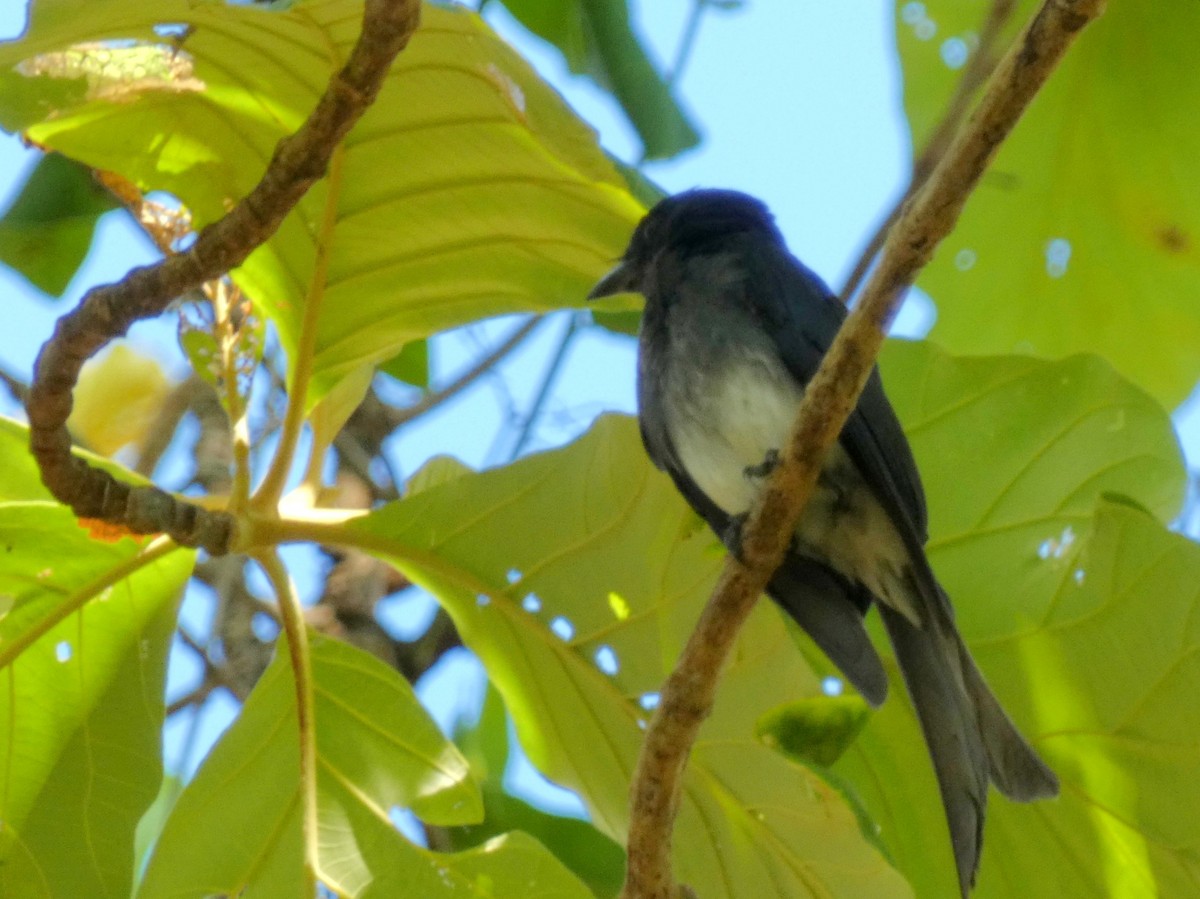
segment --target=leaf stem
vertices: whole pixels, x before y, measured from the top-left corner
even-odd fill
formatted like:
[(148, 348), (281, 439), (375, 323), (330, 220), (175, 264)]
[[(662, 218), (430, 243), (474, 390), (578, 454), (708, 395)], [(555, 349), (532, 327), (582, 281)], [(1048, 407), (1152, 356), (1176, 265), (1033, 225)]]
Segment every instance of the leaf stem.
[(303, 833), (305, 856), (304, 866), (309, 896), (316, 890), (318, 862), (318, 827), (316, 733), (314, 715), (314, 697), (311, 658), (303, 609), (293, 584), (277, 552), (273, 549), (252, 556), (266, 575), (276, 595), (293, 674), (296, 702), (299, 745)]
[(698, 34), (702, 18), (709, 5), (708, 0), (693, 0), (676, 55), (671, 67), (663, 79), (669, 91), (673, 89), (678, 83), (690, 59)]
[(322, 302), (325, 295), (333, 234), (337, 219), (337, 199), (340, 195), (345, 156), (345, 145), (339, 145), (332, 155), (321, 231), (317, 238), (314, 268), (306, 298), (300, 333), (292, 358), (292, 377), (287, 392), (288, 400), (278, 444), (268, 471), (251, 501), (252, 510), (260, 514), (269, 514), (276, 509), (282, 496), (293, 461), (307, 410), (308, 392), (312, 377)]

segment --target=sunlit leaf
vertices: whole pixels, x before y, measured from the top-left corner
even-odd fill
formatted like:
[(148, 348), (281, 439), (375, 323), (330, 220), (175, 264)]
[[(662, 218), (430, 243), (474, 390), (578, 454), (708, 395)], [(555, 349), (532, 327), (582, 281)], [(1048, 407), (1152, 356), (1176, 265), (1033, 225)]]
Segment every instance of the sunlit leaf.
[[(292, 365), (306, 309), (316, 322), (313, 404), (348, 372), (389, 359), (412, 341), (484, 316), (581, 304), (588, 289), (623, 248), (642, 208), (598, 146), (594, 135), (514, 51), (496, 37), (477, 16), (460, 8), (426, 5), (421, 28), (394, 65), (378, 100), (333, 159), (328, 178), (316, 184), (274, 237), (234, 274), (238, 283), (277, 327)], [(186, 202), (200, 226), (220, 216), (257, 181), (278, 140), (299, 125), (350, 48), (362, 10), (361, 0), (308, 0), (283, 9), (174, 0), (148, 5), (137, 0), (45, 1), (34, 4), (29, 34), (22, 42), (0, 46), (0, 68), (22, 61), (23, 70), (45, 72), (44, 54), (106, 55), (99, 39), (132, 39), (187, 62), (191, 89), (151, 89), (146, 82), (169, 77), (151, 70), (138, 80), (136, 99), (94, 95), (55, 110), (42, 123), (23, 123), (38, 141), (97, 167), (117, 172), (146, 189), (166, 189)], [(153, 31), (162, 22), (186, 24), (191, 30), (183, 41), (169, 45)], [(29, 75), (30, 83), (58, 85), (48, 74)]]
[[(1159, 4), (1111, 3), (1098, 21), (1088, 26), (999, 152), (957, 225), (919, 281), (937, 303), (938, 319), (931, 336), (956, 350), (974, 352), (1029, 352), (1050, 357), (1086, 350), (1098, 352), (1169, 406), (1188, 395), (1200, 374), (1200, 238), (1200, 121), (1179, 112), (1200, 106), (1200, 67), (1195, 66), (1195, 35), (1200, 29), (1200, 6), (1190, 0), (1169, 0)], [(948, 101), (991, 3), (938, 0), (915, 3), (899, 0), (897, 38), (905, 77), (905, 106), (919, 147)], [(1016, 4), (1011, 31), (1026, 20), (1038, 4), (1027, 0)]]
[(1061, 576), (1057, 561), (1088, 526), (1097, 497), (1108, 491), (1127, 495), (1167, 522), (1180, 512), (1186, 482), (1180, 447), (1168, 416), (1150, 396), (1118, 375), (1098, 356), (1077, 356), (1053, 363), (1022, 356), (979, 358), (949, 356), (932, 344), (891, 341), (882, 360), (883, 376), (921, 468), (930, 509), (930, 552), (939, 576), (957, 603), (971, 600), (978, 609), (962, 626), (969, 637), (982, 638), (1011, 630), (1014, 612), (1039, 595), (1044, 601)]
[(101, 453), (110, 454), (131, 443), (139, 443), (153, 425), (171, 385), (159, 363), (124, 343), (117, 343), (102, 355), (85, 364), (73, 396), (73, 406), (68, 426), (82, 442)]
[[(1021, 806), (992, 793), (976, 897), (1011, 897), (1014, 882), (1029, 899), (1083, 896), (1188, 896), (1200, 891), (1200, 825), (1191, 811), (1200, 801), (1195, 779), (1188, 775), (1200, 750), (1200, 726), (1194, 698), (1200, 687), (1200, 631), (1197, 627), (1195, 583), (1200, 582), (1200, 548), (1128, 506), (1102, 502), (1092, 525), (1057, 564), (1061, 576), (1052, 589), (1012, 596), (1012, 624), (1007, 632), (972, 642), (972, 650), (996, 690), (1063, 782), (1060, 799)], [(882, 830), (881, 836), (920, 895), (951, 895), (954, 882), (949, 856), (938, 847), (945, 839), (945, 827), (917, 725), (907, 704), (888, 702), (835, 770), (851, 782)], [(965, 594), (956, 603), (963, 629), (977, 630), (981, 607)], [(944, 854), (940, 868), (930, 860)]]
[[(1092, 518), (1101, 496), (1115, 491), (1168, 520), (1179, 510), (1185, 472), (1169, 418), (1153, 400), (1091, 356), (1049, 363), (1021, 357), (952, 358), (925, 344), (894, 343), (885, 355), (884, 374), (919, 461), (931, 503), (931, 561), (953, 597), (961, 630), (1000, 700), (1064, 781), (1063, 797), (1023, 807), (992, 793), (977, 896), (1009, 896), (1014, 882), (1030, 897), (1184, 895), (1195, 890), (1200, 831), (1183, 825), (1197, 800), (1182, 786), (1186, 755), (1200, 747), (1192, 700), (1171, 685), (1196, 683), (1199, 633), (1185, 621), (1195, 601), (1197, 549), (1128, 504), (1102, 504), (1099, 519)], [(882, 829), (879, 836), (919, 896), (953, 895), (956, 883), (941, 802), (916, 720), (898, 688), (835, 767)], [(1141, 717), (1136, 736), (1127, 728), (1141, 700), (1158, 709), (1154, 718)], [(898, 672), (888, 658), (893, 684), (899, 685)]]
[[(91, 540), (68, 509), (39, 498), (44, 490), (28, 467), (5, 468), (6, 497), (0, 504), (0, 595), (6, 598), (7, 613), (0, 617), (0, 803), (0, 895), (14, 899), (49, 899), (60, 896), (128, 897), (131, 885), (135, 826), (155, 796), (161, 780), (161, 737), (166, 660), (178, 599), (193, 562), (192, 552), (178, 549), (150, 564), (138, 560), (146, 542), (126, 538), (114, 543)], [(0, 431), (0, 460), (28, 453), (26, 431), (6, 423)]]
[[(479, 796), (465, 760), (437, 729), (405, 681), (394, 670), (352, 646), (314, 635), (312, 645), (318, 761), (319, 865), (321, 877), (347, 895), (413, 897), (517, 895), (517, 884), (553, 896), (586, 896), (571, 876), (533, 841), (517, 836), (497, 840), (469, 853), (444, 854), (427, 851), (402, 837), (389, 819), (394, 811), (409, 807), (429, 822), (447, 825), (477, 820), (483, 814)], [(256, 895), (299, 895), (302, 890), (301, 790), (294, 688), (286, 651), (278, 652), (237, 718), (178, 801), (153, 854), (139, 896), (204, 896), (247, 889)]]
[(485, 813), (481, 823), (445, 830), (452, 849), (461, 849), (476, 846), (503, 833), (516, 830), (531, 835), (587, 885), (597, 899), (615, 899), (624, 880), (625, 856), (623, 848), (585, 821), (548, 813), (506, 792), (503, 787), (508, 758), (508, 717), (499, 694), (489, 685), (478, 722), (472, 727), (455, 734), (455, 740), (471, 763), (472, 770), (480, 773)]

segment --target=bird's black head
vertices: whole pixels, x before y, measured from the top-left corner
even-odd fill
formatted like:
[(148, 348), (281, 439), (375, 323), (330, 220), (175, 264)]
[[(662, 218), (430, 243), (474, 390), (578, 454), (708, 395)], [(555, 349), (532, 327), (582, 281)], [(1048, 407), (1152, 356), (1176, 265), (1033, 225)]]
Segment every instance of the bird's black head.
[(624, 292), (642, 292), (643, 277), (648, 268), (661, 253), (669, 250), (682, 257), (710, 252), (723, 241), (737, 234), (756, 234), (781, 246), (783, 240), (771, 214), (762, 202), (746, 194), (730, 190), (696, 189), (666, 198), (653, 207), (636, 228), (627, 249), (618, 265), (595, 286), (589, 295), (589, 300)]

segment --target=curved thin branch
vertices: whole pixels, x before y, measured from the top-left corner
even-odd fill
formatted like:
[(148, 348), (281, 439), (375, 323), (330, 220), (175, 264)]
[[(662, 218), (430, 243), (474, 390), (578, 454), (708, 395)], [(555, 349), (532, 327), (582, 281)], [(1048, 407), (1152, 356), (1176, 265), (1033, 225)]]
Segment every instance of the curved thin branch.
[(535, 315), (528, 318), (518, 326), (499, 344), (495, 348), (479, 358), (465, 371), (444, 387), (429, 393), (410, 406), (392, 411), (392, 429), (408, 423), (450, 399), (469, 386), (490, 370), (502, 359), (523, 342), (544, 319), (542, 315)]
[(538, 390), (528, 412), (525, 416), (508, 457), (509, 462), (515, 461), (528, 443), (541, 417), (543, 410), (564, 363), (569, 349), (580, 330), (581, 322), (581, 312), (571, 312), (568, 325), (560, 338), (559, 343), (545, 372)]
[(234, 268), (269, 237), (312, 184), (323, 177), (334, 149), (374, 99), (393, 60), (415, 30), (419, 15), (418, 0), (366, 0), (362, 32), (345, 67), (335, 75), (307, 121), (295, 134), (281, 140), (259, 184), (227, 215), (203, 230), (189, 249), (153, 265), (134, 269), (122, 281), (90, 290), (78, 307), (58, 321), (53, 335), (39, 353), (27, 403), (31, 445), (47, 488), (81, 517), (102, 519), (137, 533), (165, 532), (182, 545), (200, 546), (217, 555), (229, 551), (235, 536), (235, 517), (228, 512), (207, 511), (184, 502), (155, 487), (132, 487), (72, 456), (70, 438), (65, 424), (72, 408), (72, 392), (83, 363), (113, 338), (123, 335), (136, 320), (160, 314), (170, 300)]
[(848, 318), (807, 389), (785, 452), (754, 505), (743, 531), (742, 561), (729, 557), (712, 596), (661, 695), (660, 703), (648, 729), (632, 787), (627, 872), (622, 899), (673, 899), (676, 895), (671, 861), (671, 832), (678, 808), (686, 762), (700, 727), (712, 708), (717, 681), (741, 627), (783, 556), (796, 524), (812, 492), (828, 447), (836, 440), (865, 383), (884, 338), (884, 328), (899, 305), (903, 293), (956, 222), (967, 199), (1001, 143), (1082, 28), (1101, 13), (1104, 0), (1046, 0), (995, 71), (969, 125), (960, 131), (928, 180), (905, 207), (857, 306)]

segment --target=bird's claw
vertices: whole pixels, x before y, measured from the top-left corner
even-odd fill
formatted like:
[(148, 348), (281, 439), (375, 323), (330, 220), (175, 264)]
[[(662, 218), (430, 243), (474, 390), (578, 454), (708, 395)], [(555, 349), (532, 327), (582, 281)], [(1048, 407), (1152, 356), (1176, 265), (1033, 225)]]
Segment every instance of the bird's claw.
[(780, 460), (778, 450), (774, 449), (769, 449), (764, 456), (763, 461), (756, 465), (745, 467), (743, 471), (744, 475), (747, 479), (760, 479), (769, 475), (778, 465)]

